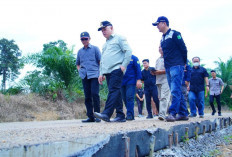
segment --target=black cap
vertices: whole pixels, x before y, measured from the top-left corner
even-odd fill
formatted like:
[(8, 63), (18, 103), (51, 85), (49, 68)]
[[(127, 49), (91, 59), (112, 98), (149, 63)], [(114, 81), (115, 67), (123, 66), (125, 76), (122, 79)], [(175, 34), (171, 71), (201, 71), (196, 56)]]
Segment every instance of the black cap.
[(101, 29), (107, 26), (112, 26), (112, 24), (108, 21), (103, 21), (102, 23), (101, 21), (100, 28), (98, 28), (98, 32), (99, 31), (103, 30)]
[(141, 62), (145, 62), (145, 61), (149, 63), (149, 59), (145, 59)]
[(83, 32), (80, 34), (80, 38), (90, 38), (90, 36), (88, 32)]
[(152, 23), (153, 26), (157, 26), (160, 22), (166, 22), (167, 26), (169, 26), (169, 22), (167, 18), (168, 17), (163, 16), (159, 16), (161, 17), (158, 17), (157, 21), (154, 23)]

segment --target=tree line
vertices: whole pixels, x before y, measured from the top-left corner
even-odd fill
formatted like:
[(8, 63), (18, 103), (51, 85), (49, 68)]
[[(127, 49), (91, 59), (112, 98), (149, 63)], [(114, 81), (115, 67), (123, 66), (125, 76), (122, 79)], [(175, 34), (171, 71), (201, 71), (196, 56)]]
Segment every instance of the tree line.
[[(43, 45), (43, 49), (41, 52), (30, 54), (26, 56), (21, 56), (21, 52), (14, 40), (8, 40), (4, 38), (0, 40), (0, 49), (1, 53), (0, 66), (0, 76), (2, 77), (1, 86), (1, 93), (11, 95), (19, 94), (24, 93), (35, 93), (40, 95), (48, 99), (52, 99), (53, 101), (60, 100), (75, 101), (79, 98), (84, 96), (82, 84), (75, 64), (76, 58), (73, 53), (73, 47), (69, 49), (64, 41), (60, 40), (54, 42), (50, 42)], [(232, 81), (232, 56), (224, 63), (219, 57), (219, 61), (215, 61), (216, 67), (217, 76), (221, 78), (225, 84), (224, 92), (222, 93), (221, 100), (223, 105), (228, 105), (232, 110), (232, 102), (230, 98), (231, 93)], [(27, 64), (31, 64), (35, 66), (37, 70), (27, 72), (26, 76), (17, 83), (7, 89), (6, 88), (6, 81), (13, 81), (20, 75), (19, 70), (23, 68)], [(100, 88), (100, 96), (102, 100), (106, 100), (108, 89), (105, 81), (104, 83)], [(212, 69), (207, 68), (209, 74)], [(208, 103), (208, 99), (206, 99), (206, 104)]]

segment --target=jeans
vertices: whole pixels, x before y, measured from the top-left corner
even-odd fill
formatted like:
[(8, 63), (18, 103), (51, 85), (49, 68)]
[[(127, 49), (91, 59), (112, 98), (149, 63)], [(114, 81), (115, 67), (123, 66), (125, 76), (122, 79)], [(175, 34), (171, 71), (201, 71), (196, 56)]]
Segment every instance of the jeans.
[(140, 101), (139, 99), (136, 99), (138, 107), (138, 112), (141, 116), (142, 114), (144, 101)]
[(189, 114), (189, 112), (187, 108), (187, 100), (188, 96), (187, 93), (187, 89), (186, 85), (182, 85), (181, 88), (182, 94), (183, 96), (181, 98), (181, 106), (185, 106), (187, 110), (184, 116), (188, 116)]
[(154, 86), (147, 88), (145, 86), (144, 90), (146, 101), (146, 106), (148, 114), (148, 115), (152, 115), (151, 104), (151, 97), (152, 97), (156, 105), (157, 110), (159, 111), (159, 104), (158, 95), (157, 86)]
[(97, 78), (87, 79), (87, 77), (86, 76), (83, 80), (82, 78), (83, 89), (84, 87), (85, 100), (85, 104), (87, 111), (87, 116), (92, 119), (93, 117), (94, 119), (93, 110), (94, 108), (94, 112), (100, 112), (100, 104), (99, 89), (99, 85), (98, 80)]
[(216, 112), (214, 105), (214, 98), (216, 98), (216, 100), (218, 108), (218, 113), (221, 113), (221, 106), (220, 99), (220, 95), (210, 95), (210, 104), (213, 111), (214, 112)]
[(169, 68), (166, 68), (166, 72), (167, 78), (171, 93), (172, 97), (172, 102), (170, 107), (169, 108), (169, 114), (176, 116), (176, 114), (179, 114), (181, 116), (185, 116), (187, 112), (187, 106), (182, 104), (181, 101), (183, 95), (181, 91), (182, 80), (184, 75), (184, 66), (178, 65), (177, 66), (173, 66)]
[(122, 86), (121, 89), (122, 98), (126, 107), (127, 111), (127, 116), (132, 116), (134, 119), (134, 105), (135, 91), (136, 85), (124, 85), (126, 86)]
[(107, 82), (108, 90), (109, 91), (108, 94), (107, 99), (105, 105), (104, 112), (103, 110), (102, 114), (106, 114), (109, 118), (111, 117), (114, 111), (115, 108), (116, 110), (116, 117), (125, 118), (125, 114), (123, 112), (123, 105), (122, 101), (121, 92), (120, 92), (123, 76), (123, 72), (120, 70), (122, 69), (117, 69), (108, 74), (105, 74)]
[(199, 115), (204, 115), (204, 91), (198, 92), (189, 91), (189, 100), (191, 115), (195, 116), (197, 115), (196, 112), (196, 104), (197, 102), (198, 111)]

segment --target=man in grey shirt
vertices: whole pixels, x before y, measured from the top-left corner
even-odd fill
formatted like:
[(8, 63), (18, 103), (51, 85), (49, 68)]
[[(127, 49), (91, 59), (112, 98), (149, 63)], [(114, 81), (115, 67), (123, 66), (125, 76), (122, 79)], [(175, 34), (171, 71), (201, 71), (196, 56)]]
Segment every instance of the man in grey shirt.
[(215, 97), (218, 107), (218, 116), (221, 116), (221, 110), (220, 95), (222, 92), (224, 88), (224, 84), (221, 78), (216, 77), (216, 73), (215, 70), (212, 70), (211, 73), (212, 78), (209, 79), (209, 83), (210, 95), (210, 104), (213, 111), (212, 110), (212, 114), (213, 116), (216, 112), (214, 105), (214, 99)]
[(109, 91), (108, 96), (106, 102), (104, 111), (101, 113), (94, 112), (94, 115), (99, 118), (105, 121), (110, 122), (110, 117), (111, 117), (113, 113), (115, 108), (116, 108), (116, 117), (111, 121), (116, 122), (126, 122), (125, 115), (123, 112), (123, 107), (121, 94), (120, 90), (122, 82), (123, 77), (123, 73), (126, 69), (126, 68), (130, 61), (132, 53), (132, 51), (127, 42), (126, 38), (123, 37), (114, 33), (112, 24), (108, 21), (102, 21), (100, 27), (97, 31), (102, 31), (103, 36), (106, 38), (106, 43), (104, 44), (102, 52), (102, 56), (100, 64), (100, 75), (98, 79), (99, 83), (102, 84), (106, 77), (108, 89)]
[(98, 80), (99, 72), (99, 67), (101, 56), (101, 54), (99, 48), (89, 43), (90, 39), (89, 33), (87, 32), (82, 32), (80, 36), (82, 44), (85, 46), (79, 50), (77, 56), (76, 62), (77, 68), (79, 72), (79, 76), (81, 77), (84, 90), (85, 98), (85, 107), (86, 105), (88, 119), (84, 120), (81, 121), (84, 122), (100, 122), (100, 119), (94, 117), (93, 112), (93, 108), (95, 112), (100, 112), (100, 107), (99, 86)]
[(159, 115), (158, 119), (160, 120), (164, 120), (165, 119), (168, 107), (170, 105), (170, 101), (171, 93), (169, 87), (165, 70), (164, 63), (163, 52), (161, 46), (159, 46), (159, 51), (161, 55), (156, 61), (156, 71), (150, 73), (156, 75), (156, 85), (158, 89), (158, 97), (160, 101), (159, 108)]

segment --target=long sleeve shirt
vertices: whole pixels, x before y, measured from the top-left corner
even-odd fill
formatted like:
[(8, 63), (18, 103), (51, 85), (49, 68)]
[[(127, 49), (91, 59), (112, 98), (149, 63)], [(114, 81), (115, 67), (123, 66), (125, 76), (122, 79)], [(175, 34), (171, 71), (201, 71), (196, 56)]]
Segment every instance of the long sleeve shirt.
[(121, 65), (126, 68), (129, 63), (131, 59), (132, 51), (126, 39), (126, 38), (123, 37), (119, 35), (113, 34), (112, 34), (109, 39), (106, 40), (106, 42), (103, 47), (102, 52), (102, 56), (100, 64), (100, 75), (102, 75), (110, 73), (114, 70), (117, 69), (119, 69)]

